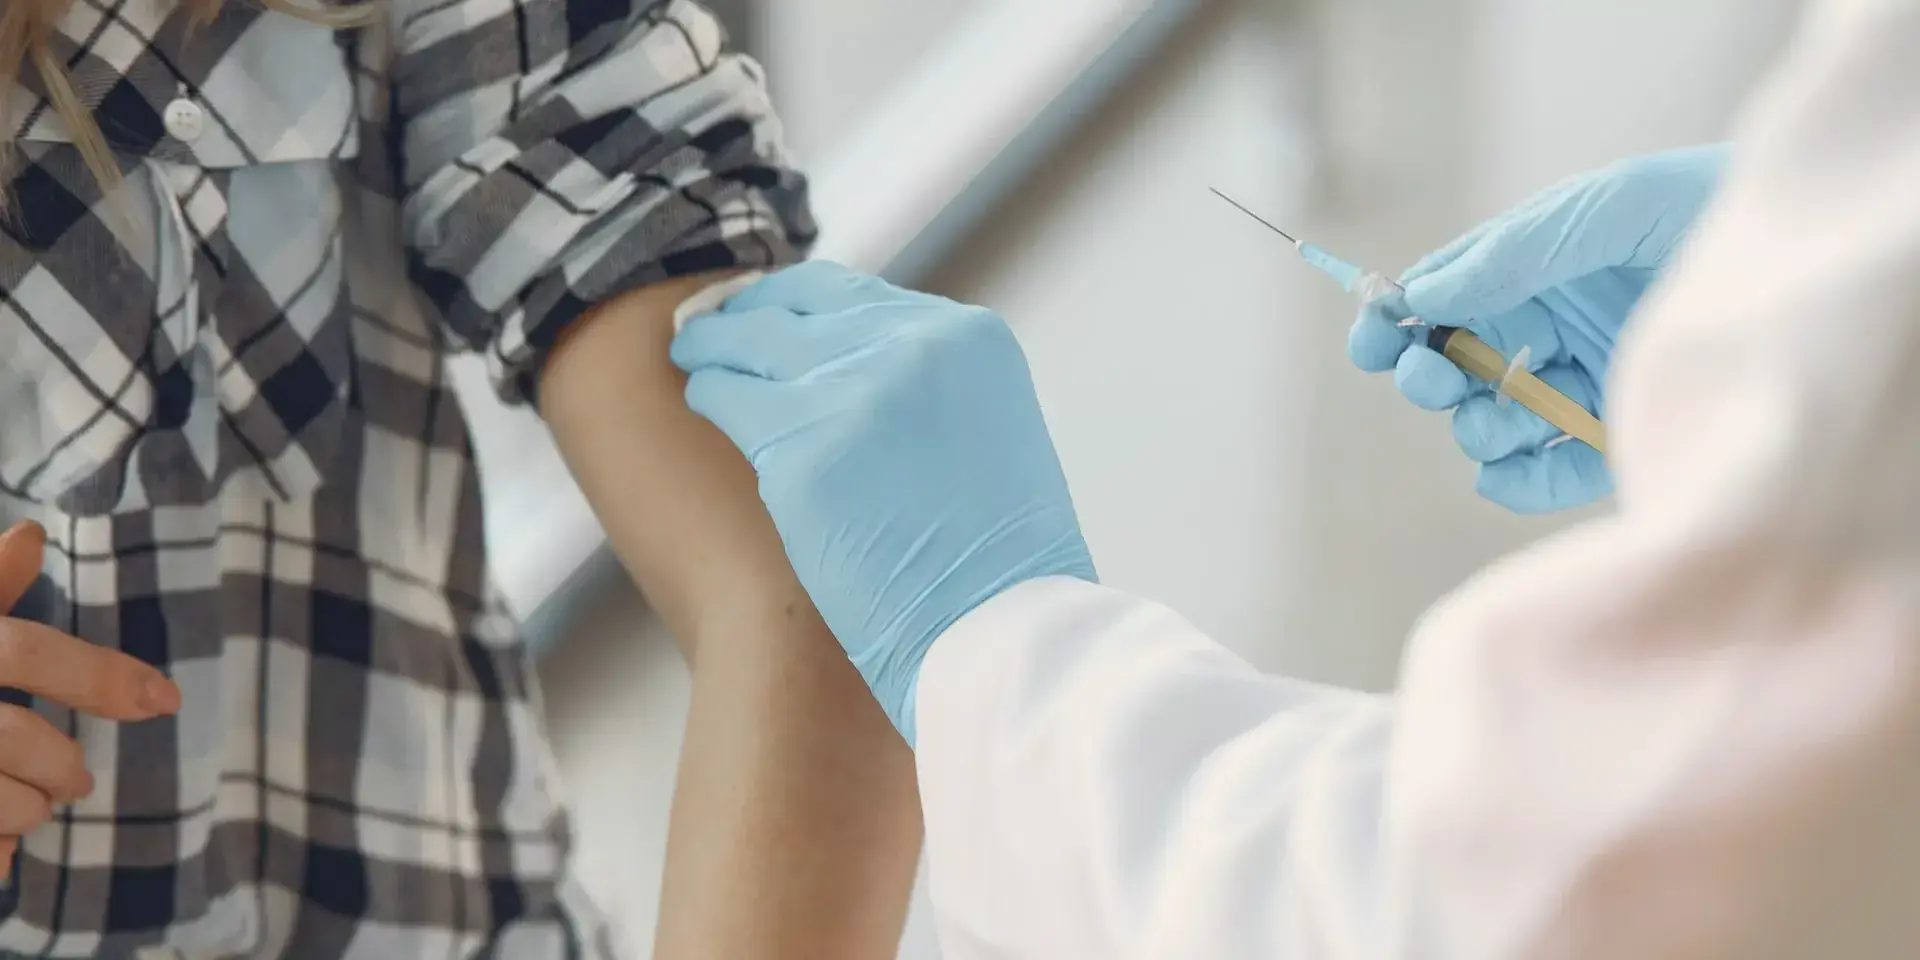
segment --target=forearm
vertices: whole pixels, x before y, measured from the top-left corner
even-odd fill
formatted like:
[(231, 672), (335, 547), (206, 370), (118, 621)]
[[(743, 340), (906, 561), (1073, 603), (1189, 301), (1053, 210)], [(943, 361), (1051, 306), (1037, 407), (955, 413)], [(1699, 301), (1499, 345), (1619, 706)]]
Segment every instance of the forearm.
[(668, 361), (672, 308), (702, 283), (693, 278), (636, 291), (580, 321), (546, 366), (540, 404), (567, 461), (625, 563), (694, 666), (694, 694), (673, 807), (657, 954), (664, 960), (693, 957), (891, 957), (895, 954), (919, 849), (919, 814), (910, 752), (895, 734), (795, 579), (758, 496), (754, 473), (727, 438), (684, 405), (684, 378)]

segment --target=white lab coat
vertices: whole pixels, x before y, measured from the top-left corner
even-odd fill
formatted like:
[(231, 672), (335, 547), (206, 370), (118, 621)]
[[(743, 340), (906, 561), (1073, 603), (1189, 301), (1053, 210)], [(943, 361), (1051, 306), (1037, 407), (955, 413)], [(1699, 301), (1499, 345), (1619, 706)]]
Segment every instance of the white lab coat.
[(1609, 406), (1619, 511), (1497, 564), (1434, 609), (1414, 636), (1395, 701), (1259, 674), (1167, 610), (1113, 590), (1063, 579), (1024, 584), (963, 617), (929, 652), (918, 693), (920, 771), (936, 922), (950, 960), (1154, 960), (1611, 958), (1749, 960), (1920, 956), (1920, 1), (1858, 0), (1820, 4), (1747, 116), (1724, 190), (1669, 280), (1650, 296), (1619, 352)]

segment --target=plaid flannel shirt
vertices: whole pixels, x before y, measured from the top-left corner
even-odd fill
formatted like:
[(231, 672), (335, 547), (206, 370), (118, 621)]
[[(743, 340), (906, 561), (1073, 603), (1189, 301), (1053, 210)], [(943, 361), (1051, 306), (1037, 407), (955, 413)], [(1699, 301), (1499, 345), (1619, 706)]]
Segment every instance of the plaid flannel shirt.
[(181, 685), (185, 703), (177, 717), (117, 726), (41, 700), (31, 706), (82, 744), (97, 789), (25, 837), (0, 904), (0, 954), (8, 957), (607, 958), (606, 923), (570, 878), (567, 837), (531, 663), (487, 578), (480, 496), (465, 425), (442, 368), (448, 350), (482, 350), (503, 393), (521, 399), (560, 329), (597, 301), (676, 274), (793, 261), (813, 236), (802, 179), (786, 167), (757, 65), (725, 50), (716, 20), (687, 0), (386, 0), (380, 25), (335, 33), (241, 0), (197, 28), (160, 0), (76, 0), (58, 49), (124, 169), (126, 187), (104, 198), (31, 75), (8, 94), (22, 156), (0, 244), (0, 521), (37, 517), (50, 531), (42, 616), (55, 627), (162, 667)]

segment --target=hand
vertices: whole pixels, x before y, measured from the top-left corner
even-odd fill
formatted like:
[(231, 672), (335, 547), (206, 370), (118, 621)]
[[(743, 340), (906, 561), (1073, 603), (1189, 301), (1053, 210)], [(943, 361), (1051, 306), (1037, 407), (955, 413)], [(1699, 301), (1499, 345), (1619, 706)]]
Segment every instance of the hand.
[(718, 312), (692, 318), (672, 344), (672, 360), (689, 374), (688, 405), (721, 428), (746, 455), (799, 580), (899, 731), (913, 743), (917, 673), (928, 648), (956, 619), (1023, 580), (1059, 575), (1095, 580), (1095, 572), (1020, 349), (1003, 320), (983, 309), (899, 288), (826, 262), (809, 262), (775, 274), (733, 296)]
[(1396, 385), (1409, 400), (1428, 410), (1454, 409), (1453, 433), (1464, 454), (1481, 464), (1477, 486), (1481, 495), (1519, 513), (1547, 512), (1592, 502), (1611, 493), (1611, 479), (1601, 454), (1577, 440), (1546, 447), (1560, 432), (1518, 404), (1497, 403), (1490, 386), (1468, 376), (1395, 322), (1412, 314), (1429, 324), (1466, 327), (1510, 359), (1523, 347), (1530, 348), (1530, 366), (1547, 382), (1598, 415), (1603, 404), (1602, 387), (1615, 343), (1634, 306), (1666, 265), (1716, 186), (1727, 150), (1713, 145), (1630, 159), (1553, 186), (1424, 258), (1402, 277), (1406, 298), (1385, 298), (1363, 308), (1349, 335), (1349, 356), (1365, 371), (1395, 370)]
[[(0, 619), (0, 685), (49, 699), (93, 715), (118, 720), (142, 720), (177, 711), (180, 694), (174, 684), (155, 669), (120, 652), (98, 647), (40, 624), (20, 619)], [(50, 817), (53, 807), (87, 796), (94, 787), (80, 747), (29, 707), (0, 703), (0, 865), (12, 862), (20, 837)], [(20, 523), (0, 537), (0, 611), (11, 610), (40, 574), (45, 532), (31, 523)]]

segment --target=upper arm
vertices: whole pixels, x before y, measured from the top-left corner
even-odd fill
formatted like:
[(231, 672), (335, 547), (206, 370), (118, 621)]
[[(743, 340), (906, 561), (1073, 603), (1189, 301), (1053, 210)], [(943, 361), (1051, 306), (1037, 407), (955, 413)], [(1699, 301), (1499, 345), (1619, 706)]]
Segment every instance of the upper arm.
[(525, 396), (559, 333), (586, 310), (621, 293), (672, 278), (733, 268), (777, 266), (801, 258), (814, 236), (804, 178), (788, 165), (759, 66), (728, 48), (718, 20), (692, 0), (644, 3), (580, 0), (402, 0), (393, 11), (392, 132), (404, 197), (403, 227), (416, 283), (446, 319), (460, 343), (485, 349), (495, 377), (508, 397)]

